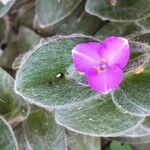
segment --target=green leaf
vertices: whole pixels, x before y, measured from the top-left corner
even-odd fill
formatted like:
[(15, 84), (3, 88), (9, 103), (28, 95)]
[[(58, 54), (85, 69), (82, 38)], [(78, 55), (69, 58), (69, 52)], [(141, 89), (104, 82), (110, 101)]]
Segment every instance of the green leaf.
[(139, 126), (137, 126), (137, 127), (130, 130), (129, 130), (121, 135), (121, 136), (115, 138), (111, 138), (114, 139), (123, 143), (136, 144), (140, 144), (149, 143), (150, 141), (150, 132), (145, 130), (145, 128), (141, 125)]
[(35, 12), (35, 1), (33, 0), (28, 1), (22, 0), (23, 1), (17, 0), (15, 4), (16, 5), (15, 7), (20, 9), (16, 11), (18, 11), (18, 15), (16, 17), (16, 24), (18, 28), (22, 26), (29, 27), (27, 28), (33, 29), (34, 24)]
[(120, 109), (130, 113), (132, 114), (139, 115), (141, 116), (150, 114), (150, 100), (149, 102), (150, 97), (149, 93), (150, 89), (150, 69), (149, 62), (144, 68), (140, 68), (145, 70), (138, 71), (140, 70), (135, 70), (135, 72), (132, 72), (126, 76), (125, 80), (122, 83), (119, 89), (112, 95), (114, 104)]
[(150, 117), (148, 116), (147, 116), (142, 124), (144, 128), (148, 131), (150, 131)]
[(125, 68), (124, 69), (125, 74), (128, 74), (130, 72), (137, 72), (135, 71), (141, 68), (142, 69), (143, 68), (144, 70), (143, 66), (144, 68), (150, 60), (149, 53), (141, 54), (143, 52), (140, 51), (138, 52), (131, 53), (131, 57), (129, 62)]
[(101, 99), (95, 100), (92, 101), (79, 106), (73, 107), (69, 107), (68, 109), (56, 110), (55, 117), (57, 123), (67, 128), (76, 132), (81, 133), (87, 135), (100, 137), (101, 136), (115, 136), (119, 135), (127, 130), (136, 126), (143, 120), (142, 117), (133, 116), (129, 114), (125, 113), (123, 113), (117, 109), (110, 99), (110, 97), (102, 97)]
[(112, 4), (110, 0), (109, 1), (103, 0), (87, 0), (87, 1), (85, 9), (88, 13), (95, 15), (104, 20), (118, 21), (120, 22), (127, 21), (132, 21), (149, 15), (150, 5), (150, 1), (144, 0), (137, 0), (139, 1), (131, 0), (117, 0), (115, 6), (113, 5)]
[[(81, 84), (77, 84), (76, 80), (66, 79), (65, 75), (66, 73), (66, 69), (72, 65), (71, 51), (75, 45), (81, 42), (88, 41), (93, 41), (92, 37), (88, 37), (81, 34), (77, 35), (74, 35), (57, 38), (58, 37), (51, 38), (46, 42), (40, 43), (30, 54), (30, 51), (23, 61), (16, 77), (15, 88), (16, 92), (25, 98), (29, 102), (33, 103), (41, 107), (50, 108), (54, 108), (62, 106), (69, 106), (74, 104), (92, 99), (96, 94), (95, 92), (91, 90), (87, 87), (82, 86)], [(56, 75), (62, 75), (60, 78)]]
[(15, 0), (13, 0), (9, 2), (5, 5), (0, 2), (0, 18), (4, 16), (11, 8), (15, 2)]
[(150, 143), (146, 143), (148, 144), (140, 144), (131, 146), (133, 147), (133, 149), (138, 150), (148, 150), (150, 146)]
[(8, 123), (4, 118), (0, 117), (0, 146), (1, 150), (18, 150), (18, 147), (15, 136), (14, 135), (13, 131), (11, 127)]
[(141, 52), (133, 52), (132, 54), (131, 52), (130, 59), (131, 60), (133, 60), (140, 57), (141, 56), (143, 56), (143, 53)]
[(0, 19), (0, 40), (1, 42), (4, 38), (5, 34), (6, 30), (5, 32), (6, 28), (6, 25), (3, 19)]
[(41, 38), (40, 36), (35, 33), (31, 30), (27, 28), (23, 27), (19, 28), (19, 33), (17, 35), (13, 35), (11, 38), (11, 40), (8, 44), (8, 45), (5, 50), (2, 56), (1, 57), (0, 61), (0, 65), (6, 68), (8, 68), (12, 69), (12, 64), (15, 58), (20, 54), (22, 54), (33, 48), (34, 46), (38, 44)]
[(139, 19), (139, 24), (140, 24), (144, 31), (145, 33), (145, 31), (149, 32), (150, 28), (150, 16), (148, 17), (146, 17), (140, 20)]
[(127, 144), (123, 144), (117, 141), (113, 141), (110, 146), (110, 150), (132, 150), (131, 146)]
[(138, 42), (146, 43), (150, 45), (150, 33), (145, 33), (143, 34), (134, 34), (136, 35), (133, 34), (130, 38), (135, 41), (140, 41)]
[(67, 141), (68, 145), (67, 143), (69, 149), (74, 150), (100, 150), (101, 146), (100, 145), (100, 138), (98, 137), (99, 138), (95, 137), (87, 136), (73, 132), (69, 131), (67, 133)]
[(78, 6), (81, 1), (81, 0), (51, 0), (37, 0), (36, 5), (36, 11), (39, 21), (41, 27), (44, 27), (52, 25), (62, 20), (69, 15), (70, 15), (73, 10)]
[(139, 42), (137, 41), (132, 41), (132, 39), (129, 43), (130, 45), (131, 52), (144, 52), (142, 53), (146, 52), (150, 52), (150, 45), (149, 45), (146, 43)]
[[(82, 33), (88, 35), (92, 35), (96, 33), (99, 29), (104, 24), (102, 20), (95, 16), (89, 14), (85, 12), (85, 1), (82, 1), (76, 9), (67, 17), (61, 21), (53, 25), (46, 28), (42, 28), (36, 27), (38, 32), (44, 34), (44, 36), (55, 35), (59, 35), (63, 34), (67, 35), (75, 33)], [(94, 27), (93, 29), (93, 25), (94, 23)], [(60, 27), (61, 25), (61, 29)]]
[(127, 65), (124, 69), (124, 71), (126, 74), (130, 72), (134, 72), (136, 69), (140, 67), (140, 68), (145, 66), (150, 60), (149, 54), (150, 50), (150, 45), (146, 44), (148, 43), (143, 43), (136, 41), (129, 40), (130, 50), (131, 51), (130, 60)]
[(4, 116), (8, 119), (10, 123), (13, 123), (18, 121), (22, 121), (26, 116), (29, 110), (27, 105), (22, 99), (22, 98), (15, 94), (14, 89), (14, 81), (12, 77), (10, 75), (0, 68), (0, 114)]
[(65, 132), (64, 128), (63, 128), (56, 124), (52, 112), (48, 112), (40, 108), (34, 107), (33, 107), (29, 116), (26, 121), (25, 121), (19, 126), (15, 130), (16, 136), (18, 141), (19, 149), (26, 149), (45, 150), (66, 150), (66, 141)]
[(140, 29), (135, 23), (129, 22), (109, 22), (109, 23), (102, 27), (96, 34), (96, 38), (100, 39), (104, 39), (102, 38), (113, 35), (118, 35), (125, 36), (131, 34), (133, 34), (135, 32), (140, 31)]

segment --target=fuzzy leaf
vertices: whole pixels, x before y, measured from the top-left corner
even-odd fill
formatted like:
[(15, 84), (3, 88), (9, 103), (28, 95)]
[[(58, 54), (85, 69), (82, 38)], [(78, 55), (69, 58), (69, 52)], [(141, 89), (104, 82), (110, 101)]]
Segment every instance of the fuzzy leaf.
[(0, 3), (0, 18), (4, 16), (11, 8), (15, 2), (15, 0), (13, 0), (9, 2), (5, 5), (1, 2)]
[(29, 116), (26, 121), (23, 122), (22, 125), (18, 126), (19, 127), (15, 129), (15, 131), (19, 145), (19, 149), (23, 150), (27, 149), (44, 150), (66, 150), (66, 143), (65, 132), (64, 128), (63, 128), (56, 124), (52, 113), (39, 108), (33, 107)]
[(143, 65), (143, 68), (138, 68), (134, 70), (134, 72), (129, 73), (123, 82), (122, 83), (119, 89), (114, 93), (112, 97), (113, 97), (114, 104), (120, 109), (135, 115), (146, 115), (150, 114), (150, 100), (149, 102), (150, 96), (150, 92), (149, 94), (150, 88), (150, 68), (149, 63), (144, 67)]
[(27, 0), (17, 0), (15, 4), (15, 8), (19, 8), (20, 9), (16, 11), (18, 11), (18, 15), (16, 17), (16, 23), (18, 27), (24, 26), (29, 28), (32, 29), (33, 29), (34, 24), (35, 12), (35, 0), (25, 1)]
[(143, 34), (139, 34), (135, 35), (137, 34), (133, 35), (133, 37), (129, 37), (133, 40), (138, 41), (144, 43), (150, 44), (150, 33), (147, 33)]
[(115, 138), (111, 138), (114, 139), (123, 143), (136, 144), (140, 144), (149, 143), (150, 141), (150, 132), (146, 131), (142, 125), (139, 126), (128, 131), (124, 133), (120, 136)]
[(139, 23), (142, 27), (145, 33), (146, 30), (148, 32), (150, 29), (150, 16), (148, 17), (146, 17), (140, 20), (139, 19)]
[[(28, 101), (42, 107), (49, 108), (53, 108), (63, 106), (69, 106), (69, 105), (85, 101), (91, 99), (95, 96), (95, 92), (91, 90), (87, 87), (85, 87), (79, 84), (74, 80), (70, 80), (65, 78), (66, 69), (72, 65), (71, 51), (74, 46), (81, 42), (85, 41), (89, 41), (95, 40), (90, 37), (85, 36), (78, 34), (80, 35), (73, 35), (64, 37), (56, 38), (58, 37), (51, 38), (46, 42), (41, 42), (32, 52), (25, 56), (17, 75), (16, 80), (15, 88), (16, 92), (22, 96)], [(62, 75), (58, 78), (57, 75)]]
[(69, 131), (68, 133), (67, 131), (67, 141), (69, 149), (74, 150), (100, 150), (101, 145), (100, 144), (100, 138), (98, 137), (99, 138), (95, 137), (87, 136), (73, 132)]
[(103, 0), (87, 0), (87, 1), (85, 9), (88, 13), (95, 15), (104, 20), (118, 21), (122, 22), (123, 21), (132, 21), (140, 18), (146, 16), (148, 16), (150, 9), (150, 1), (144, 0), (137, 0), (139, 1), (131, 0), (117, 0), (115, 5), (112, 4), (110, 0), (109, 1)]
[(18, 146), (14, 135), (13, 131), (11, 127), (8, 123), (4, 118), (0, 117), (0, 146), (1, 150), (18, 150)]
[(5, 50), (1, 57), (0, 61), (0, 65), (6, 68), (8, 68), (12, 69), (12, 64), (15, 58), (20, 54), (22, 54), (26, 52), (30, 49), (31, 49), (36, 45), (37, 45), (41, 38), (40, 36), (35, 33), (31, 30), (27, 28), (23, 27), (22, 26), (19, 30), (19, 33), (17, 35), (13, 35), (11, 38), (11, 41), (9, 41), (8, 45)]
[(135, 23), (129, 22), (125, 23), (127, 22), (111, 22), (107, 24), (100, 29), (96, 34), (96, 38), (101, 39), (102, 39), (107, 36), (116, 35), (125, 36), (129, 34), (133, 34), (135, 32), (140, 31), (140, 28), (138, 26), (137, 27)]
[(40, 26), (43, 27), (49, 26), (54, 24), (62, 20), (66, 17), (78, 6), (81, 1), (81, 0), (51, 0), (37, 0), (36, 5), (36, 12), (39, 19)]
[(148, 116), (147, 116), (142, 124), (145, 129), (150, 132), (150, 117)]
[(103, 97), (100, 99), (91, 101), (91, 102), (78, 106), (74, 107), (70, 107), (67, 109), (57, 110), (55, 114), (55, 118), (57, 123), (67, 128), (76, 132), (81, 133), (87, 135), (96, 136), (100, 137), (101, 136), (115, 136), (119, 135), (129, 129), (132, 128), (140, 123), (143, 119), (140, 117), (129, 115), (131, 114), (123, 113), (118, 110), (112, 102), (110, 98), (111, 97)]
[(150, 45), (144, 42), (143, 43), (138, 41), (133, 41), (131, 40), (129, 41), (131, 52), (144, 52), (142, 53), (146, 52), (150, 52)]
[(135, 72), (135, 73), (139, 70), (140, 72), (140, 68), (142, 70), (147, 65), (148, 61), (150, 61), (149, 53), (144, 53), (146, 54), (141, 53), (141, 51), (137, 52), (135, 52), (131, 54), (131, 59), (127, 65), (124, 70), (125, 74), (129, 73), (130, 72)]
[[(69, 35), (75, 33), (82, 33), (88, 35), (92, 35), (96, 33), (99, 29), (102, 25), (103, 27), (103, 21), (97, 17), (89, 14), (85, 12), (85, 1), (82, 1), (76, 9), (68, 16), (64, 19), (53, 25), (46, 28), (39, 28), (38, 26), (36, 27), (38, 32), (44, 34), (44, 36), (57, 35), (63, 35), (61, 34)], [(94, 23), (94, 27), (93, 29), (93, 25)], [(61, 25), (61, 29), (60, 27)]]
[(0, 40), (1, 42), (4, 38), (5, 34), (6, 30), (5, 32), (6, 28), (6, 25), (3, 19), (0, 19)]
[(14, 80), (10, 75), (0, 68), (0, 114), (4, 116), (8, 119), (10, 123), (14, 123), (16, 121), (20, 121), (26, 117), (28, 111), (28, 107), (24, 102), (19, 96), (15, 94), (14, 89)]

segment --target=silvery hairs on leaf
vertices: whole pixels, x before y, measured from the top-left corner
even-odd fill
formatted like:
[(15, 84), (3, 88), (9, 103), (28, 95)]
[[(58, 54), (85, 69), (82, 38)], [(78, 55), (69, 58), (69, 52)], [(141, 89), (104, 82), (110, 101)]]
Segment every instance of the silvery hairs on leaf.
[[(89, 40), (97, 41), (93, 37), (87, 36), (80, 34), (74, 34), (70, 36), (58, 36), (42, 40), (40, 42), (35, 48), (27, 53), (24, 57), (21, 63), (21, 66), (17, 74), (15, 84), (15, 89), (17, 93), (23, 95), (24, 99), (39, 106), (47, 108), (51, 108), (68, 106), (73, 105), (77, 103), (84, 102), (84, 100), (90, 100), (95, 97), (96, 93), (88, 88), (89, 87), (84, 87), (76, 82), (75, 80), (69, 80), (65, 78), (65, 73), (68, 67), (72, 65), (71, 56), (71, 51), (74, 46), (79, 43), (83, 41), (91, 41)], [(28, 62), (34, 60), (32, 61), (40, 64), (33, 69), (32, 63), (28, 64)], [(25, 86), (23, 92), (20, 88), (24, 86), (22, 85), (28, 84), (33, 84), (29, 86), (33, 89), (28, 89), (29, 87)], [(63, 78), (58, 77), (59, 74), (64, 74)], [(40, 86), (35, 86), (33, 85), (38, 83)], [(40, 92), (36, 92), (39, 88)], [(32, 92), (31, 96), (28, 92)], [(29, 69), (22, 69), (26, 67)]]

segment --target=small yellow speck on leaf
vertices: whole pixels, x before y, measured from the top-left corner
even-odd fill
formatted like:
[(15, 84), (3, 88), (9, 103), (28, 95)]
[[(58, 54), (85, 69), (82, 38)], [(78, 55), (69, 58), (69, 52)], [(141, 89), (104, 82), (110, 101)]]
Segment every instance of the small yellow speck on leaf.
[(144, 71), (144, 67), (142, 66), (138, 66), (140, 67), (137, 67), (134, 71), (135, 74), (139, 74)]

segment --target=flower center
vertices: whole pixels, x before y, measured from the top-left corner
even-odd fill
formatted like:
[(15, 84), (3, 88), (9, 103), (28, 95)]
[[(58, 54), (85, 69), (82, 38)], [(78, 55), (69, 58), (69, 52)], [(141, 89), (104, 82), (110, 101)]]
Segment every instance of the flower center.
[(101, 58), (100, 61), (99, 67), (98, 65), (96, 68), (98, 74), (106, 72), (108, 64), (107, 66), (107, 62), (105, 58)]

